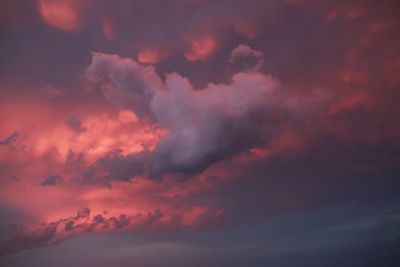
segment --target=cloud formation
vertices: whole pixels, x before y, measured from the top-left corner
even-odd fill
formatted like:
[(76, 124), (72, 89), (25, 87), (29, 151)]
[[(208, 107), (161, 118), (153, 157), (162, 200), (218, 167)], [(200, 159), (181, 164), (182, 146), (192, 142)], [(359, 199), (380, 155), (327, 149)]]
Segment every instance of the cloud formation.
[(237, 63), (241, 61), (241, 65), (242, 70), (247, 70), (254, 71), (259, 70), (262, 66), (264, 62), (264, 56), (263, 52), (252, 49), (251, 47), (247, 45), (242, 44), (232, 50), (230, 62), (233, 63)]
[(71, 1), (57, 0), (53, 1), (45, 0), (38, 1), (39, 10), (40, 14), (46, 23), (53, 27), (66, 31), (73, 32), (79, 29), (80, 25), (79, 8), (83, 5), (77, 1), (73, 0)]
[(14, 233), (10, 238), (0, 242), (0, 255), (16, 253), (24, 249), (33, 249), (57, 244), (77, 234), (88, 232), (101, 231), (117, 230), (121, 229), (129, 224), (129, 219), (125, 214), (121, 214), (118, 218), (114, 217), (105, 218), (100, 214), (90, 217), (90, 209), (85, 207), (78, 210), (77, 215), (68, 218), (64, 218), (57, 221), (44, 224), (37, 228), (27, 229), (22, 226), (14, 225)]
[(53, 186), (58, 184), (62, 182), (63, 180), (62, 176), (58, 175), (51, 175), (47, 177), (40, 183), (40, 185), (45, 186)]
[[(374, 265), (378, 258), (398, 258), (398, 213), (390, 215), (369, 234), (359, 232), (356, 226), (374, 225), (380, 213), (399, 206), (398, 196), (400, 156), (399, 98), (400, 72), (398, 0), (347, 0), (327, 1), (305, 0), (171, 0), (167, 1), (127, 0), (28, 0), (24, 1), (0, 1), (0, 58), (0, 232), (2, 253), (19, 253), (1, 258), (3, 265), (16, 267), (57, 265), (64, 258), (70, 265), (101, 266), (123, 266), (114, 259), (126, 256), (126, 264), (153, 265), (147, 261), (160, 253), (159, 246), (147, 256), (142, 250), (157, 239), (184, 250), (172, 257), (169, 251), (157, 259), (167, 266), (252, 266), (256, 265), (301, 266), (319, 265), (360, 266)], [(102, 252), (85, 253), (85, 263), (79, 262), (79, 251), (92, 237), (101, 239)], [(142, 234), (149, 235), (139, 241), (139, 247), (127, 248), (134, 245), (132, 240)], [(73, 242), (47, 249), (43, 247), (57, 244), (73, 236)], [(353, 223), (345, 224), (346, 211), (349, 207)], [(132, 249), (143, 258), (139, 262), (132, 258)], [(113, 242), (119, 237), (123, 246), (116, 249)], [(398, 267), (383, 260), (379, 265)], [(19, 254), (23, 249), (43, 248)], [(103, 234), (78, 237), (88, 232)], [(323, 212), (316, 218), (305, 214)], [(200, 248), (193, 259), (193, 247)], [(217, 262), (212, 256), (217, 254), (221, 260)], [(108, 255), (109, 262), (99, 259)], [(273, 221), (282, 219), (275, 227)], [(185, 256), (192, 259), (183, 263)]]
[(13, 143), (18, 140), (18, 139), (20, 135), (18, 132), (15, 132), (13, 133), (9, 136), (2, 140), (0, 140), (0, 145), (8, 145)]
[(186, 211), (175, 211), (171, 214), (166, 214), (158, 209), (143, 213), (139, 212), (130, 216), (123, 214), (116, 216), (107, 215), (107, 211), (93, 215), (89, 208), (83, 207), (77, 211), (76, 215), (60, 219), (52, 222), (44, 223), (37, 227), (28, 227), (21, 225), (13, 225), (11, 236), (7, 239), (0, 241), (0, 256), (4, 255), (17, 253), (22, 250), (39, 248), (58, 244), (77, 235), (94, 232), (97, 233), (111, 233), (143, 230), (146, 231), (159, 228), (174, 228), (179, 227), (188, 228), (209, 225), (216, 225), (222, 220), (225, 215), (224, 210), (219, 210), (212, 212), (203, 207), (195, 207)]
[[(108, 169), (117, 168), (111, 173), (117, 176), (113, 179), (128, 179), (144, 169), (145, 163), (151, 162), (149, 167), (150, 175), (157, 175), (165, 173), (183, 173), (188, 174), (200, 172), (212, 164), (219, 161), (239, 154), (262, 142), (271, 131), (279, 125), (273, 124), (262, 124), (261, 119), (265, 113), (277, 111), (276, 97), (281, 86), (277, 80), (253, 69), (234, 74), (228, 84), (218, 84), (210, 83), (205, 88), (195, 89), (189, 80), (176, 73), (167, 73), (164, 82), (152, 66), (143, 66), (132, 59), (124, 58), (114, 55), (94, 53), (92, 61), (86, 72), (86, 76), (92, 81), (99, 83), (105, 96), (111, 100), (115, 101), (124, 106), (130, 106), (135, 113), (142, 119), (150, 119), (168, 132), (161, 138), (153, 151), (122, 158), (118, 155), (110, 156), (98, 160), (96, 164)], [(259, 60), (263, 54), (246, 46), (239, 46), (233, 53), (233, 59), (242, 56), (254, 56)], [(117, 175), (117, 171), (125, 174)]]

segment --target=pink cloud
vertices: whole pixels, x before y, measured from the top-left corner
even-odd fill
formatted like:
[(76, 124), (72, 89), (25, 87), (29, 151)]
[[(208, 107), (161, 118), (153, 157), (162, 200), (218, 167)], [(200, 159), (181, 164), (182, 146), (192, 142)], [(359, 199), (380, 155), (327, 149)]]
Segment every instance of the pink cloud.
[(188, 38), (187, 40), (189, 43), (190, 47), (188, 51), (184, 54), (186, 59), (190, 61), (202, 60), (206, 60), (217, 50), (218, 46), (216, 40), (211, 36), (206, 36), (208, 37), (198, 38)]
[(75, 1), (55, 0), (54, 1), (50, 0), (39, 0), (39, 11), (41, 15), (45, 21), (49, 25), (65, 31), (73, 32), (78, 30), (80, 26), (78, 6), (79, 3)]
[(159, 48), (153, 49), (148, 48), (148, 49), (141, 50), (138, 54), (137, 58), (140, 63), (150, 64), (154, 64), (159, 62), (168, 57), (170, 53), (167, 51)]

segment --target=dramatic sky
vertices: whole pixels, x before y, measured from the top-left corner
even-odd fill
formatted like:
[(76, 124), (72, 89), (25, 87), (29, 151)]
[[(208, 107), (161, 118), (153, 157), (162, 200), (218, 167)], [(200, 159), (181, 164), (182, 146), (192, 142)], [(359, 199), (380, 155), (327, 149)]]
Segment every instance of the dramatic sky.
[(364, 267), (399, 267), (400, 262), (400, 3), (396, 0), (32, 0), (0, 0), (0, 266), (25, 267), (81, 266), (90, 267), (221, 267), (302, 267), (319, 266)]

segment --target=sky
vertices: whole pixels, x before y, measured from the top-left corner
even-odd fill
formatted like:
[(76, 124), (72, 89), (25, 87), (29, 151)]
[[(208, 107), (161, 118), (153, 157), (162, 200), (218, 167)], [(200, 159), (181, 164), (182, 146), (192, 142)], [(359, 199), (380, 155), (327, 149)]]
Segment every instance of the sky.
[(27, 267), (79, 266), (156, 267), (188, 266), (199, 267), (289, 267), (293, 266), (396, 267), (400, 265), (400, 67), (400, 2), (393, 0), (130, 0), (0, 0), (0, 266)]

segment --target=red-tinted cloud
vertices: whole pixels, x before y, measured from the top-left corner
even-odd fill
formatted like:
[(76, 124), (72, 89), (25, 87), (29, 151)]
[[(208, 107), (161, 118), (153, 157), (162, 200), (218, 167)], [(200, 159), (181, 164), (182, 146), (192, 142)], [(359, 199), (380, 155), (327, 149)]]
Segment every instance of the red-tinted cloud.
[[(228, 223), (256, 222), (267, 215), (318, 208), (345, 202), (358, 203), (393, 200), (399, 160), (399, 73), (400, 68), (397, 5), (394, 1), (347, 1), (321, 2), (309, 0), (191, 1), (83, 1), (39, 0), (25, 6), (18, 1), (1, 4), (2, 39), (7, 40), (1, 45), (0, 104), (0, 209), (18, 225), (4, 232), (10, 236), (0, 245), (2, 254), (56, 244), (66, 239), (89, 232), (97, 233), (170, 231), (178, 229), (199, 229)], [(14, 214), (24, 214), (24, 220)]]
[(79, 8), (79, 1), (72, 1), (58, 0), (54, 1), (44, 0), (40, 0), (38, 4), (39, 6), (39, 11), (45, 22), (51, 26), (55, 27), (62, 30), (67, 31), (73, 32), (79, 29), (80, 25)]

